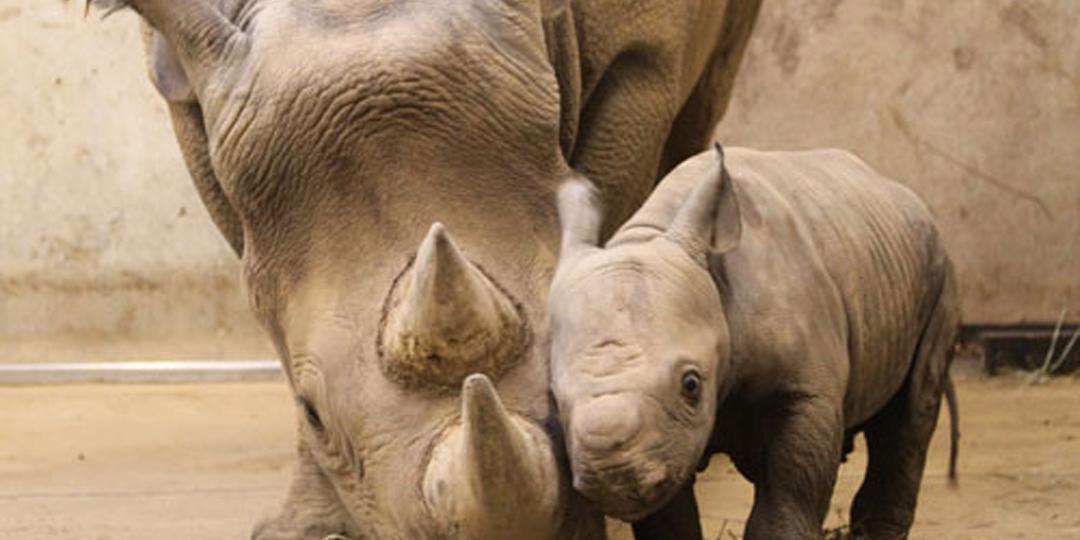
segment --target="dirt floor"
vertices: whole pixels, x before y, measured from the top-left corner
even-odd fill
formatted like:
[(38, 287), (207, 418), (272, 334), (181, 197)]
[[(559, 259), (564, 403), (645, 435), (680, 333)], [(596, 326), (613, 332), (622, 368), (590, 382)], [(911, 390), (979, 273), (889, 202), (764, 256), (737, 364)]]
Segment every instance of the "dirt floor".
[[(174, 540), (246, 538), (253, 521), (279, 504), (287, 483), (291, 457), (293, 412), (284, 382), (201, 385), (101, 385), (0, 388), (0, 539), (139, 539)], [(1042, 386), (1029, 386), (1017, 377), (986, 378), (971, 376), (959, 379), (963, 431), (959, 489), (948, 489), (945, 478), (947, 449), (946, 422), (941, 424), (928, 464), (913, 539), (1080, 539), (1080, 378), (1064, 378)], [(708, 538), (737, 538), (749, 509), (751, 489), (724, 460), (716, 460), (698, 487)], [(843, 525), (850, 500), (860, 479), (866, 458), (861, 449), (842, 470), (828, 525)]]

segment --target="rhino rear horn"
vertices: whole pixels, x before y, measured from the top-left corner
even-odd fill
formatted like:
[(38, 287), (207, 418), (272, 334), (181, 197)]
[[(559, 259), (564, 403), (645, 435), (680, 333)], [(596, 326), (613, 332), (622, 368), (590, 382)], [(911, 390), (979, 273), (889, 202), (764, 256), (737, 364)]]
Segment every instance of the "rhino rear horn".
[(422, 242), (412, 267), (396, 284), (389, 300), (380, 341), (384, 365), (391, 374), (411, 382), (457, 387), (468, 374), (477, 372), (495, 375), (501, 373), (520, 356), (526, 335), (523, 317), (514, 302), (479, 269), (465, 258), (440, 223), (434, 223)]
[(489, 378), (475, 373), (465, 380), (462, 388), (461, 425), (453, 429), (434, 451), (424, 482), (424, 495), (438, 522), (454, 524), (465, 538), (549, 538), (559, 525), (557, 518), (560, 501), (560, 483), (553, 451), (548, 440), (536, 426), (509, 413), (504, 406)]

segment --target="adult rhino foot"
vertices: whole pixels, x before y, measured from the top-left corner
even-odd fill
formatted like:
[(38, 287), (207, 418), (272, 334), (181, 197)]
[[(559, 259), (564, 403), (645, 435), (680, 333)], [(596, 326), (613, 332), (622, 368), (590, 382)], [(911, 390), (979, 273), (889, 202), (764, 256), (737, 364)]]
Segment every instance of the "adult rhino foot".
[(278, 514), (265, 517), (256, 524), (251, 535), (251, 540), (358, 540), (349, 536), (348, 518), (337, 503), (315, 501), (309, 496), (302, 501), (297, 501), (296, 493), (298, 485), (294, 483), (282, 512)]
[(345, 528), (343, 524), (312, 523), (305, 523), (301, 520), (296, 522), (295, 516), (282, 515), (265, 518), (256, 525), (251, 536), (251, 540), (352, 540), (343, 534)]
[(298, 462), (295, 474), (287, 496), (280, 512), (264, 518), (257, 523), (251, 534), (251, 540), (353, 540), (348, 533), (353, 529), (351, 519), (341, 504), (332, 486), (316, 465), (310, 452), (306, 445), (301, 444), (298, 449)]

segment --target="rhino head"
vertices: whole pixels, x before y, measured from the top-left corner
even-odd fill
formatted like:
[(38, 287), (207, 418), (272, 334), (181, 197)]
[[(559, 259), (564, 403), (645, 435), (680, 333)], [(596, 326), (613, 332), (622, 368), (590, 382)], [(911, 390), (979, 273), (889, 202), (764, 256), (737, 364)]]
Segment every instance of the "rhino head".
[(569, 170), (560, 148), (560, 95), (546, 50), (538, 1), (470, 0), (458, 2), (191, 0), (94, 0), (104, 5), (130, 5), (150, 26), (151, 79), (168, 102), (182, 150), (209, 212), (242, 259), (244, 286), (254, 313), (276, 344), (297, 404), (299, 465), (283, 511), (256, 526), (256, 539), (323, 537), (332, 533), (367, 539), (474, 538), (601, 538), (603, 517), (575, 499), (553, 430), (546, 357), (540, 349), (539, 329), (559, 246), (555, 201), (558, 184)]
[(699, 158), (671, 172), (636, 215), (603, 246), (597, 244), (602, 212), (587, 181), (571, 180), (560, 191), (559, 212), (563, 230), (562, 253), (550, 296), (551, 366), (553, 391), (566, 436), (575, 487), (607, 514), (632, 522), (654, 512), (674, 496), (695, 471), (712, 431), (718, 403), (729, 381), (730, 343), (721, 297), (710, 271), (709, 260), (735, 248), (740, 234), (738, 206), (719, 152), (710, 170), (701, 170)]

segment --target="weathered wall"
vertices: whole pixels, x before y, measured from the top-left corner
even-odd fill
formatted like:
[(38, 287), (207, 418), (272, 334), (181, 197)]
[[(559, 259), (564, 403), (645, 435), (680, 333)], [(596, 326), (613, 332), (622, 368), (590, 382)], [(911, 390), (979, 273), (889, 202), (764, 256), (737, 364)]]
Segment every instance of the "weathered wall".
[[(719, 134), (724, 142), (768, 148), (831, 146), (853, 149), (879, 170), (910, 185), (926, 198), (939, 218), (960, 272), (968, 321), (1053, 320), (1062, 306), (1080, 312), (1080, 133), (1080, 1), (928, 0), (767, 0), (728, 117)], [(246, 356), (270, 354), (239, 293), (236, 261), (208, 219), (183, 168), (163, 105), (144, 75), (135, 16), (124, 12), (104, 21), (82, 18), (82, 0), (0, 0), (0, 361), (77, 358)]]
[(717, 134), (724, 143), (778, 149), (832, 146), (853, 150), (873, 167), (913, 188), (926, 199), (938, 220), (959, 272), (965, 317), (968, 322), (1054, 321), (1062, 308), (1069, 307), (1073, 319), (1080, 318), (1080, 31), (1080, 0), (880, 0), (767, 0), (728, 113)]
[(77, 358), (247, 356), (268, 352), (239, 291), (235, 258), (208, 219), (183, 166), (163, 104), (144, 74), (136, 16), (121, 12), (102, 23), (95, 14), (84, 21), (82, 0), (0, 0), (0, 361)]

